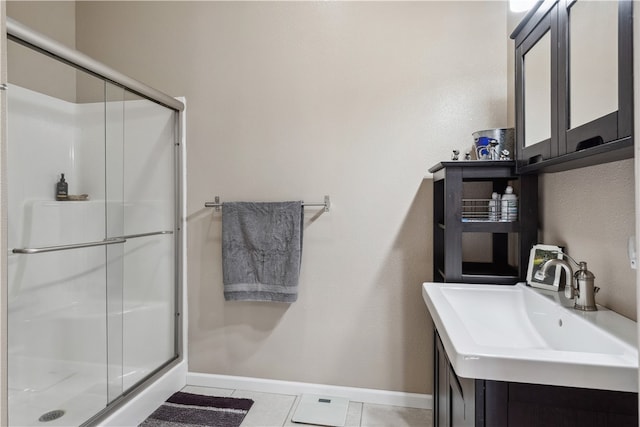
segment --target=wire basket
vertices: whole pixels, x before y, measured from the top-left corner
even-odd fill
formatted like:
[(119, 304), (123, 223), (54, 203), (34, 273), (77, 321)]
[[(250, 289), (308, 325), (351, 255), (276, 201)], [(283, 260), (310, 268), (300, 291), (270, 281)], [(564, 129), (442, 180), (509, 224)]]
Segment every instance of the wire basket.
[(462, 199), (462, 220), (468, 222), (482, 222), (486, 221), (491, 222), (496, 221), (502, 221), (501, 208), (500, 200), (492, 199)]

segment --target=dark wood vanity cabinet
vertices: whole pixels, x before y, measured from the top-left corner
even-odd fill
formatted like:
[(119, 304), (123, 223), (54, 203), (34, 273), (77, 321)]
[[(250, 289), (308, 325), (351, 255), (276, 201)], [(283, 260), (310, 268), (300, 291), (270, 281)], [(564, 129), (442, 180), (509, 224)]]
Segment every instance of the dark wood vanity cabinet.
[(433, 427), (476, 427), (475, 412), (475, 380), (458, 377), (451, 365), (436, 330), (434, 337), (434, 408)]
[(634, 393), (534, 384), (529, 384), (458, 377), (450, 363), (437, 331), (434, 328), (434, 385), (433, 396), (434, 402), (433, 427), (621, 427), (638, 427), (638, 394)]
[[(534, 175), (519, 176), (515, 173), (515, 161), (448, 161), (439, 163), (428, 170), (433, 174), (434, 187), (433, 192), (433, 264), (434, 268), (433, 281), (440, 282), (512, 284), (525, 280), (530, 250), (537, 241), (538, 213), (538, 177)], [(470, 200), (465, 198), (465, 186), (486, 183), (488, 188), (481, 196), (491, 198), (491, 192), (503, 193), (508, 184), (514, 186), (518, 197), (518, 218), (514, 221), (491, 221), (465, 217), (465, 202)], [(465, 258), (463, 239), (468, 237), (477, 238), (491, 248), (487, 251), (490, 259), (481, 261)], [(473, 200), (481, 197), (472, 191)]]
[(573, 0), (545, 0), (527, 15), (510, 36), (515, 40), (516, 55), (516, 148), (519, 174), (541, 171), (552, 172), (570, 169), (633, 157), (633, 17), (631, 0), (605, 1)]

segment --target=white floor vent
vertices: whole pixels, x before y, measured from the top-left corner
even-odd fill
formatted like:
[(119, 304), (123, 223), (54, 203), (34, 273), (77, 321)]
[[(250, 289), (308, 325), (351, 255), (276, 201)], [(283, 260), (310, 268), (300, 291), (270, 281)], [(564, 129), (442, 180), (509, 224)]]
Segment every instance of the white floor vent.
[(341, 427), (345, 425), (349, 403), (349, 399), (315, 395), (303, 394), (292, 418), (293, 423), (312, 424), (326, 426), (330, 426)]

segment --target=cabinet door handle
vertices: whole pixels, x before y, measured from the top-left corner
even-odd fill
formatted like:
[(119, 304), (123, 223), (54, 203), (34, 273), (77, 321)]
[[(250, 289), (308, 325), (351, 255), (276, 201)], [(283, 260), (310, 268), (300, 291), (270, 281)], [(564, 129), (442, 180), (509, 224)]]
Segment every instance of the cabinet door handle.
[(576, 147), (575, 151), (579, 151), (590, 148), (600, 145), (604, 144), (604, 141), (602, 137), (598, 135), (599, 136), (592, 137), (579, 142), (576, 146)]

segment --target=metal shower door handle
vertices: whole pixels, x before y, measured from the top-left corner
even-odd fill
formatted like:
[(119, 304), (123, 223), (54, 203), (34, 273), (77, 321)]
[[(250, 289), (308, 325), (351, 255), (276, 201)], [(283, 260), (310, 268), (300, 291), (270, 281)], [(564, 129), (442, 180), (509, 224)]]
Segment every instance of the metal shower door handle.
[(121, 244), (126, 242), (128, 240), (121, 238), (113, 238), (100, 241), (91, 242), (74, 244), (63, 245), (43, 247), (37, 248), (15, 248), (11, 251), (16, 254), (33, 254), (49, 252), (60, 251), (83, 248), (89, 247), (102, 246), (114, 244)]

